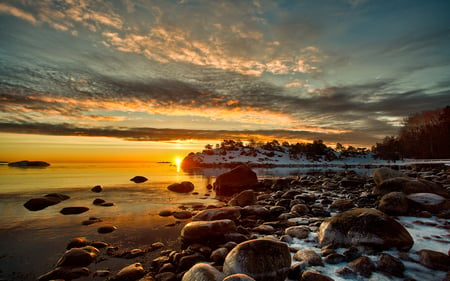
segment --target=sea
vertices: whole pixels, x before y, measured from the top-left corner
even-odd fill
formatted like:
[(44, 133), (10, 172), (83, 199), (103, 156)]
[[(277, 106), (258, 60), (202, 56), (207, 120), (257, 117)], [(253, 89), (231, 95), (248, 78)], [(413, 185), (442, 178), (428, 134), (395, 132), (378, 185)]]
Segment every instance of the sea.
[[(47, 168), (26, 168), (10, 167), (5, 164), (0, 165), (0, 280), (35, 280), (40, 275), (52, 269), (72, 238), (83, 237), (91, 241), (102, 241), (115, 246), (121, 250), (130, 250), (136, 248), (144, 249), (156, 242), (162, 242), (169, 248), (179, 247), (178, 236), (185, 221), (171, 217), (163, 217), (158, 214), (163, 210), (194, 210), (200, 206), (218, 205), (222, 203), (215, 199), (214, 191), (209, 190), (207, 186), (213, 183), (218, 175), (229, 170), (224, 168), (196, 170), (187, 172), (172, 163), (164, 162), (148, 162), (144, 163), (53, 163)], [(71, 197), (67, 200), (39, 211), (29, 211), (22, 205), (31, 198), (43, 196), (50, 193), (61, 193)], [(272, 168), (270, 169), (254, 169), (260, 179), (303, 175), (312, 172), (321, 170), (321, 168)], [(166, 186), (178, 182), (189, 181), (195, 185), (194, 193), (182, 194), (169, 191)], [(110, 259), (94, 265), (94, 269), (102, 270), (107, 268), (113, 271), (127, 264), (116, 259)], [(64, 215), (59, 212), (62, 208), (76, 206), (88, 207), (89, 211), (76, 215)], [(114, 204), (108, 207), (98, 206), (91, 204), (98, 197)], [(116, 226), (116, 230), (107, 234), (102, 234), (97, 231), (100, 226)], [(149, 180), (138, 184), (129, 180), (135, 176), (145, 176)], [(89, 225), (81, 223), (92, 217), (99, 218), (103, 221)], [(102, 192), (96, 194), (90, 190), (97, 185), (103, 186)], [(358, 172), (365, 173), (371, 172), (363, 170)]]

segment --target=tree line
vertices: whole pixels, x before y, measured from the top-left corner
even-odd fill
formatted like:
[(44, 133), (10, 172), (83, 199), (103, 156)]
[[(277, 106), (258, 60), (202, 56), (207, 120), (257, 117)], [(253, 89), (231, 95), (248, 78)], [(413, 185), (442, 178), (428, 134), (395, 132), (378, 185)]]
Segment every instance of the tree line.
[(446, 159), (450, 158), (450, 105), (443, 108), (414, 114), (409, 116), (404, 120), (404, 124), (400, 130), (398, 136), (386, 136), (382, 142), (375, 145), (372, 150), (379, 158), (383, 159), (396, 160), (405, 158), (424, 159)]

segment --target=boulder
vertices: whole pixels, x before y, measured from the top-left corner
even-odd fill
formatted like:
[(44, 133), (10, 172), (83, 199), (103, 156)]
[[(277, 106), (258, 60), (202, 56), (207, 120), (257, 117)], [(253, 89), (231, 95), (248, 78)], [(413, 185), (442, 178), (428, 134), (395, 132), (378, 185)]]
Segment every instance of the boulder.
[(420, 250), (419, 253), (419, 258), (420, 264), (421, 264), (426, 267), (432, 269), (444, 271), (449, 271), (450, 269), (450, 259), (449, 255), (440, 252), (424, 249), (426, 250)]
[(250, 189), (258, 184), (257, 174), (251, 170), (247, 165), (241, 165), (228, 172), (222, 174), (217, 177), (214, 186), (217, 195), (222, 195), (229, 196), (247, 189)]
[(61, 266), (82, 267), (87, 266), (93, 262), (100, 253), (98, 249), (92, 246), (87, 246), (80, 248), (72, 248), (66, 251), (63, 255), (58, 261), (56, 265), (57, 267)]
[(293, 256), (294, 260), (300, 261), (303, 263), (307, 266), (322, 266), (324, 265), (320, 256), (315, 252), (311, 249), (305, 248), (306, 249), (301, 249), (296, 252)]
[(405, 267), (401, 260), (388, 254), (384, 253), (381, 253), (379, 257), (377, 263), (377, 270), (397, 277), (403, 277), (403, 273), (405, 269)]
[(285, 229), (285, 234), (295, 238), (301, 239), (305, 239), (309, 235), (310, 231), (308, 227), (304, 226), (293, 226)]
[(205, 221), (194, 221), (189, 223), (185, 225), (181, 231), (181, 240), (185, 243), (193, 243), (198, 242), (204, 244), (208, 242), (212, 242), (223, 241), (226, 233), (234, 232), (236, 229), (236, 225), (232, 220), (224, 219), (225, 220)]
[(355, 246), (366, 246), (378, 250), (394, 248), (401, 250), (409, 250), (412, 246), (414, 242), (411, 236), (405, 228), (397, 221), (378, 210), (366, 208), (358, 208), (340, 213), (323, 221), (319, 228), (318, 235), (319, 244), (321, 247), (328, 246), (333, 248)]
[(235, 221), (240, 217), (240, 207), (222, 207), (224, 208), (208, 209), (203, 211), (199, 213), (192, 218), (193, 221), (211, 221), (216, 220), (227, 219)]
[(403, 215), (407, 214), (408, 210), (408, 201), (406, 195), (402, 192), (392, 192), (385, 194), (380, 200), (378, 207), (379, 210), (389, 215)]
[(181, 193), (188, 193), (193, 191), (194, 190), (194, 186), (192, 182), (186, 181), (179, 183), (175, 183), (168, 186), (167, 189), (174, 192)]
[(95, 186), (90, 190), (93, 192), (98, 193), (102, 191), (103, 189), (101, 185), (97, 185)]
[(371, 276), (373, 271), (375, 270), (375, 266), (371, 259), (370, 258), (366, 256), (362, 256), (353, 261), (348, 264), (348, 268), (350, 268), (353, 272), (357, 273), (357, 274), (367, 278)]
[(354, 207), (356, 207), (355, 206), (352, 200), (344, 199), (337, 199), (333, 201), (330, 206), (330, 210), (339, 211), (345, 211)]
[(182, 281), (222, 281), (224, 277), (224, 274), (209, 264), (205, 263), (198, 263), (189, 269), (183, 276)]
[(85, 207), (81, 207), (75, 206), (77, 207), (66, 207), (60, 210), (60, 213), (65, 215), (80, 214), (85, 212), (89, 210), (89, 208)]
[(145, 271), (141, 263), (134, 263), (123, 268), (110, 280), (115, 281), (132, 281), (137, 280), (141, 278), (145, 275)]
[(429, 193), (415, 193), (407, 195), (407, 199), (411, 208), (413, 208), (421, 210), (428, 211), (432, 213), (437, 213), (446, 210), (450, 208), (450, 201), (443, 197), (437, 194)]
[(307, 270), (302, 273), (301, 278), (302, 281), (333, 281), (335, 280), (325, 275), (311, 270)]
[(382, 168), (375, 169), (373, 173), (373, 179), (377, 186), (378, 185), (379, 185), (384, 181), (388, 179), (399, 177), (404, 177), (404, 175), (400, 172), (387, 167), (380, 167)]
[(148, 180), (146, 177), (142, 176), (136, 176), (131, 179), (129, 180), (134, 182), (137, 183), (142, 183)]
[(41, 210), (49, 206), (51, 206), (59, 203), (62, 201), (58, 198), (52, 197), (41, 197), (37, 198), (33, 198), (28, 200), (24, 205), (24, 207), (31, 211), (36, 211)]
[(379, 195), (384, 195), (388, 193), (396, 191), (406, 193), (404, 194), (419, 193), (432, 193), (440, 195), (446, 198), (450, 198), (450, 194), (443, 188), (439, 185), (433, 182), (421, 179), (415, 179), (404, 177), (398, 177), (385, 180), (379, 185), (374, 187), (372, 193)]
[(224, 263), (223, 271), (226, 275), (230, 275), (240, 273), (246, 274), (258, 281), (283, 281), (287, 278), (288, 271), (291, 265), (291, 257), (287, 244), (270, 239), (254, 239), (238, 244), (227, 256)]
[(244, 207), (250, 205), (255, 205), (256, 203), (256, 195), (254, 191), (252, 190), (245, 190), (236, 195), (227, 203), (231, 206), (237, 206)]

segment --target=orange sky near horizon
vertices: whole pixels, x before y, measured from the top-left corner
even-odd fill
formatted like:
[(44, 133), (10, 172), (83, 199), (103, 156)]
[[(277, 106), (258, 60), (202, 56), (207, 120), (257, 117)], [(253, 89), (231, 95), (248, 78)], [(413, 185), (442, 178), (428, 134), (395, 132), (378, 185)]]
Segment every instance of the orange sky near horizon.
[(100, 137), (55, 136), (22, 134), (0, 134), (0, 161), (11, 162), (25, 160), (38, 160), (53, 163), (76, 162), (148, 162), (167, 161), (175, 163), (176, 158), (184, 158), (188, 153), (201, 151), (207, 143), (213, 144), (221, 142), (214, 140), (209, 141), (201, 140), (202, 141), (194, 140), (163, 142), (135, 141), (128, 141), (116, 138)]

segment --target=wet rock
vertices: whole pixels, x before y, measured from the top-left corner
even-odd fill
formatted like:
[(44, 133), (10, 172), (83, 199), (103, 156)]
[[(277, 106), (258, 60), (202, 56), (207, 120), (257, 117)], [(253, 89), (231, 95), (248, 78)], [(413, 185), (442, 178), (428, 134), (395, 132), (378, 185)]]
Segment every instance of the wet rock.
[(308, 227), (304, 226), (293, 226), (285, 229), (285, 234), (295, 238), (301, 239), (305, 239), (309, 235), (310, 231)]
[(62, 209), (61, 208), (60, 213), (65, 215), (80, 214), (85, 212), (89, 210), (89, 208), (85, 207), (66, 207)]
[(264, 281), (284, 281), (287, 276), (288, 271), (291, 265), (291, 258), (288, 247), (285, 243), (279, 242), (269, 239), (257, 239), (244, 242), (236, 246), (227, 256), (224, 263), (223, 271), (226, 275), (230, 275), (238, 273), (246, 274), (257, 280)]
[(245, 274), (232, 274), (234, 275), (230, 275), (224, 278), (223, 281), (256, 281), (253, 278)]
[(29, 168), (37, 167), (38, 168), (42, 168), (50, 166), (50, 164), (44, 161), (35, 161), (23, 160), (21, 161), (8, 163), (9, 168), (10, 167)]
[(174, 192), (181, 193), (188, 193), (193, 191), (195, 187), (194, 187), (193, 183), (188, 181), (186, 181), (179, 183), (175, 183), (168, 186), (167, 189)]
[(403, 273), (405, 269), (404, 265), (401, 260), (388, 254), (384, 253), (381, 253), (379, 257), (377, 263), (377, 270), (387, 274), (399, 277), (403, 277)]
[(133, 281), (137, 280), (141, 278), (145, 275), (145, 271), (141, 263), (134, 263), (123, 268), (110, 280), (115, 281)]
[(176, 212), (172, 212), (174, 213), (172, 214), (174, 218), (181, 219), (188, 219), (192, 217), (192, 213), (189, 211), (174, 211)]
[(116, 226), (101, 226), (103, 227), (99, 227), (97, 230), (98, 233), (103, 234), (110, 233), (118, 229), (117, 228)]
[(263, 224), (253, 228), (252, 231), (257, 232), (263, 234), (270, 235), (268, 234), (273, 234), (275, 231), (274, 227), (273, 227), (270, 225), (265, 225)]
[(252, 190), (245, 190), (241, 192), (232, 197), (228, 203), (231, 206), (235, 206), (244, 207), (250, 205), (255, 205), (256, 203), (256, 195), (254, 191)]
[(126, 251), (122, 253), (116, 255), (116, 257), (124, 258), (126, 259), (130, 259), (145, 255), (145, 250), (141, 249), (131, 249), (133, 250)]
[(406, 194), (417, 193), (432, 193), (440, 195), (446, 198), (450, 198), (450, 194), (443, 188), (436, 183), (421, 179), (415, 179), (403, 177), (394, 178), (385, 180), (379, 185), (374, 187), (373, 194), (382, 195), (395, 191), (402, 192)]
[(364, 277), (370, 277), (375, 269), (375, 266), (369, 257), (365, 256), (362, 256), (353, 261), (348, 264), (348, 267), (354, 272)]
[(333, 281), (335, 280), (325, 275), (311, 270), (307, 270), (302, 273), (301, 280), (304, 281)]
[(96, 270), (93, 275), (94, 279), (96, 277), (105, 277), (109, 276), (111, 272), (108, 270)]
[(415, 193), (407, 195), (407, 200), (411, 207), (417, 209), (431, 212), (432, 213), (437, 213), (443, 210), (446, 210), (450, 208), (450, 201), (442, 196), (436, 194), (430, 193)]
[(194, 221), (189, 223), (185, 225), (181, 231), (181, 238), (184, 243), (192, 243), (197, 242), (201, 243), (211, 241), (211, 242), (216, 241), (224, 240), (224, 235), (227, 233), (233, 232), (237, 229), (235, 224), (232, 220), (224, 219), (226, 220), (204, 221)]
[(216, 263), (219, 264), (223, 263), (227, 254), (229, 253), (229, 249), (225, 247), (221, 247), (223, 248), (219, 248), (213, 251), (210, 256), (211, 260), (212, 260)]
[(90, 245), (98, 249), (100, 249), (105, 248), (109, 246), (109, 244), (101, 241), (94, 241), (90, 243)]
[(95, 186), (90, 190), (93, 192), (98, 193), (102, 191), (103, 189), (101, 185), (97, 185)]
[(244, 216), (256, 216), (260, 218), (263, 218), (269, 215), (269, 211), (266, 207), (258, 205), (254, 205), (250, 206), (247, 206), (241, 209), (241, 215)]
[(166, 245), (162, 242), (154, 242), (156, 243), (152, 243), (150, 246), (150, 247), (149, 251), (153, 251), (164, 247)]
[(347, 259), (344, 255), (336, 253), (332, 253), (332, 254), (327, 255), (324, 259), (325, 262), (329, 264), (338, 264), (346, 261)]
[(88, 245), (91, 243), (84, 237), (79, 237), (75, 238), (72, 238), (69, 242), (66, 248), (68, 250), (72, 248), (80, 248)]
[(51, 193), (53, 194), (48, 194), (42, 197), (35, 198), (29, 199), (25, 204), (24, 202), (24, 207), (31, 211), (36, 211), (41, 210), (49, 206), (51, 206), (60, 203), (61, 201), (69, 199), (69, 196), (57, 193)]
[(295, 213), (300, 216), (302, 216), (309, 213), (309, 209), (307, 205), (305, 204), (296, 204), (291, 207), (291, 212)]
[(402, 192), (392, 192), (385, 194), (380, 200), (378, 207), (379, 210), (389, 215), (403, 215), (407, 214), (408, 210), (408, 201), (406, 195)]
[(355, 207), (355, 206), (352, 200), (344, 199), (337, 199), (332, 202), (330, 206), (330, 209), (336, 211), (345, 211)]
[(373, 175), (373, 179), (376, 185), (379, 185), (384, 181), (388, 179), (400, 177), (404, 177), (404, 175), (400, 172), (387, 167), (382, 167), (374, 170)]
[(308, 266), (323, 266), (323, 263), (321, 258), (314, 250), (310, 249), (300, 249), (293, 255), (294, 260), (300, 261), (307, 265)]
[(205, 263), (199, 263), (190, 268), (184, 275), (182, 279), (182, 281), (222, 281), (225, 276), (222, 272), (218, 271), (217, 269), (210, 265)]
[(63, 255), (58, 261), (56, 265), (58, 267), (62, 266), (83, 267), (87, 266), (93, 262), (99, 254), (99, 250), (94, 247), (90, 246), (86, 246), (81, 248), (72, 248), (66, 251)]
[(100, 198), (97, 198), (93, 200), (92, 204), (96, 205), (100, 205), (106, 202), (105, 200)]
[(208, 209), (203, 211), (199, 213), (192, 218), (193, 221), (209, 221), (216, 220), (227, 219), (235, 221), (239, 218), (241, 214), (240, 212), (241, 208), (239, 207), (222, 207), (224, 208)]
[(79, 278), (83, 276), (88, 276), (90, 273), (89, 269), (85, 267), (74, 267), (76, 268), (68, 267), (56, 267), (56, 268), (42, 275), (37, 278), (38, 281), (47, 281), (60, 279), (63, 280), (71, 280)]
[(240, 192), (247, 189), (251, 189), (258, 184), (257, 175), (249, 167), (245, 165), (241, 165), (228, 172), (222, 174), (217, 177), (215, 183), (213, 185), (217, 195), (232, 195)]
[(450, 257), (447, 255), (443, 253), (435, 251), (424, 249), (426, 250), (420, 250), (419, 252), (420, 264), (431, 269), (446, 271), (450, 271)]
[(129, 180), (134, 182), (137, 183), (142, 183), (147, 181), (148, 179), (146, 177), (142, 176), (136, 176), (131, 179)]
[(95, 217), (91, 217), (87, 220), (82, 221), (82, 225), (90, 225), (94, 223), (102, 222), (102, 219)]
[(339, 247), (360, 246), (370, 247), (379, 250), (394, 248), (401, 250), (409, 250), (412, 246), (414, 242), (411, 236), (403, 226), (392, 218), (377, 210), (365, 208), (358, 208), (337, 214), (331, 218), (324, 220), (320, 226), (318, 233), (319, 244), (321, 247), (328, 246), (335, 248)]
[(103, 202), (105, 203), (101, 203), (100, 206), (105, 207), (109, 207), (114, 206), (114, 203), (110, 202)]

